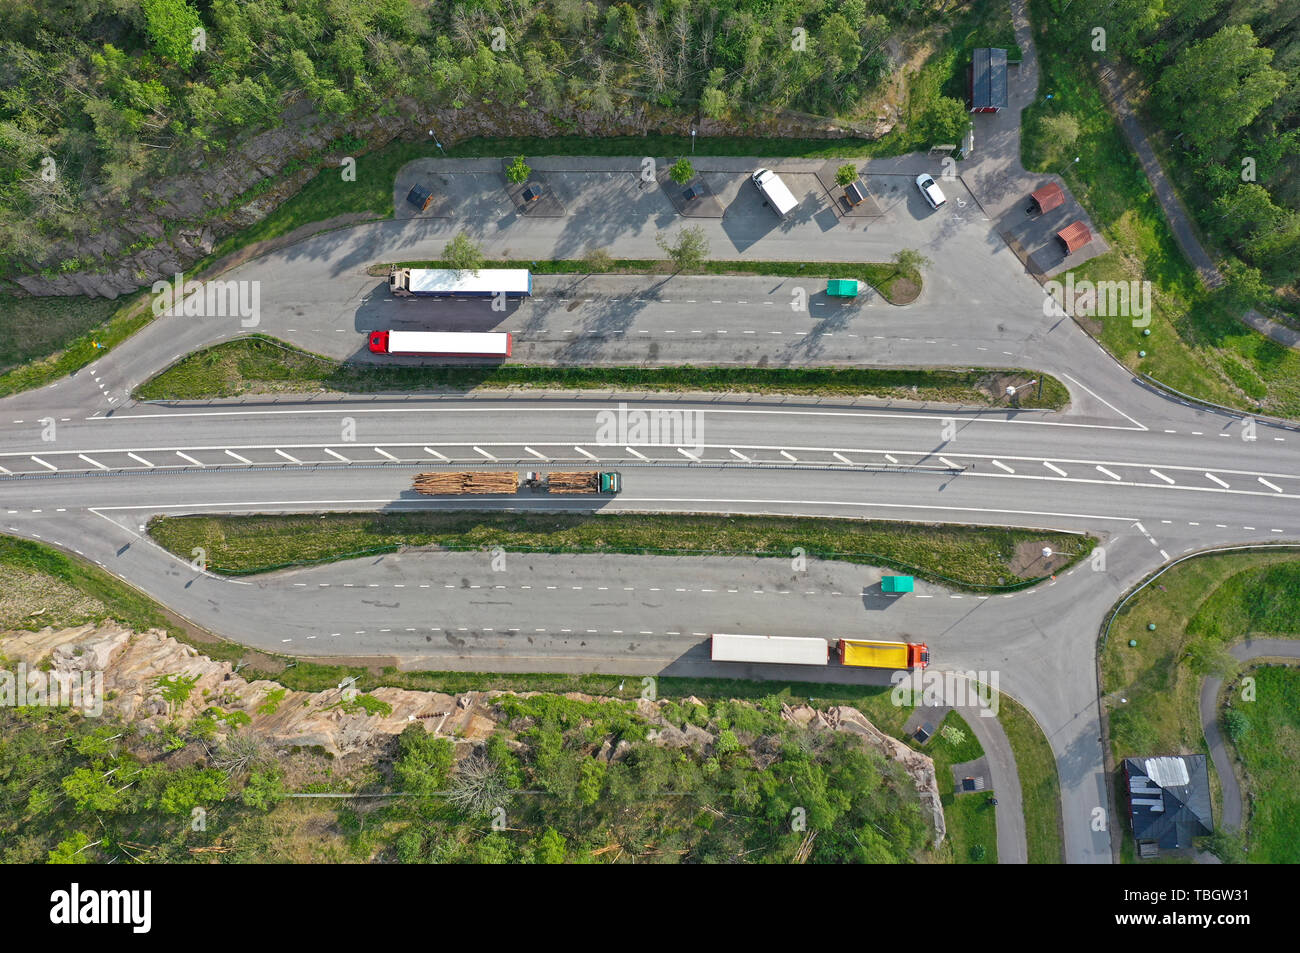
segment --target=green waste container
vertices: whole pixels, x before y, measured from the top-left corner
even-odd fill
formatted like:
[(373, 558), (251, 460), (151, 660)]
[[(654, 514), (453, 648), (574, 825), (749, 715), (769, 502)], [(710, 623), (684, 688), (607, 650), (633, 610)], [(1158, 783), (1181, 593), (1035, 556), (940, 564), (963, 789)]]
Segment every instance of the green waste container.
[(914, 579), (910, 576), (884, 576), (881, 583), (882, 591), (886, 593), (903, 593), (912, 592), (914, 588)]

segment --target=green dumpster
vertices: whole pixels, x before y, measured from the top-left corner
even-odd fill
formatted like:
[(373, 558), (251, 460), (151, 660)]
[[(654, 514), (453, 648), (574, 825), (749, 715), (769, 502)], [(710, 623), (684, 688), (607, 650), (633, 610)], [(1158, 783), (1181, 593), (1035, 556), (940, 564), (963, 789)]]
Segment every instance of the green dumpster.
[(914, 580), (912, 576), (883, 576), (881, 583), (882, 591), (886, 593), (903, 593), (912, 592), (914, 588)]
[(858, 281), (849, 279), (833, 279), (828, 280), (826, 292), (827, 296), (838, 297), (855, 297), (858, 293)]

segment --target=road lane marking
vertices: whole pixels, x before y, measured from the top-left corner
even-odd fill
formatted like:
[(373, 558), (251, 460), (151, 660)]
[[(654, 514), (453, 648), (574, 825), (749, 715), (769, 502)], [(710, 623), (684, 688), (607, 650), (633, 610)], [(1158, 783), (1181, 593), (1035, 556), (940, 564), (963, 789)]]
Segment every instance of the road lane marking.
[(473, 446), (472, 449), (481, 454), (488, 459), (496, 462), (498, 458), (478, 446)]
[(1284, 492), (1281, 487), (1271, 482), (1263, 477), (1258, 477), (1259, 482), (1270, 489), (1278, 493)]
[(180, 451), (176, 451), (176, 455), (194, 465), (204, 468), (206, 466), (202, 462)]
[(748, 462), (752, 462), (752, 459), (733, 448), (728, 451), (732, 454), (743, 461)]
[(1043, 461), (1044, 466), (1063, 477), (1069, 475), (1066, 471), (1047, 461)]
[(524, 446), (523, 450), (535, 457), (544, 461), (550, 460), (549, 458), (528, 446)]
[(644, 455), (640, 453), (636, 450), (629, 446), (624, 448), (628, 453), (642, 460), (648, 460), (649, 458)]
[(302, 461), (280, 449), (276, 449), (275, 453), (295, 464), (301, 464)]
[(852, 461), (839, 452), (833, 452), (833, 456), (837, 459), (846, 464), (852, 465)]
[(336, 458), (346, 463), (352, 462), (348, 458), (337, 452), (329, 448), (323, 448), (325, 453)]
[(1102, 466), (1098, 465), (1096, 469), (1105, 475), (1110, 477), (1115, 480), (1122, 480), (1121, 476)]
[(371, 447), (375, 452), (395, 462), (400, 462), (399, 458), (387, 452), (379, 447)]
[(954, 463), (943, 456), (939, 456), (938, 458), (943, 465), (952, 469), (964, 469), (964, 467)]
[(426, 446), (422, 448), (424, 451), (437, 459), (444, 461), (449, 459), (440, 453), (431, 449), (432, 448)]
[(998, 460), (995, 459), (991, 461), (993, 465), (998, 467), (1006, 472), (1011, 473), (1016, 472), (1012, 468), (1004, 464)]
[(796, 457), (791, 454), (785, 450), (779, 450), (780, 454), (788, 460), (792, 462), (798, 462)]
[(1205, 475), (1208, 479), (1226, 489), (1230, 488), (1229, 484), (1213, 474), (1206, 472)]
[(574, 448), (577, 452), (593, 460), (597, 460), (600, 458), (581, 447), (575, 445)]
[(30, 459), (39, 464), (47, 468), (48, 470), (57, 472), (58, 468), (37, 456), (31, 456)]
[(152, 463), (146, 459), (128, 451), (127, 455), (134, 460), (150, 468), (155, 467)]
[(84, 461), (102, 470), (106, 470), (109, 468), (82, 453), (77, 456)]
[(226, 450), (225, 453), (243, 464), (252, 464), (251, 460), (236, 453), (230, 450)]
[(1172, 485), (1176, 484), (1176, 481), (1159, 471), (1153, 468), (1149, 468), (1148, 472), (1159, 479), (1160, 479), (1168, 484)]
[(680, 447), (676, 448), (679, 453), (696, 462), (700, 462), (700, 458), (694, 454)]

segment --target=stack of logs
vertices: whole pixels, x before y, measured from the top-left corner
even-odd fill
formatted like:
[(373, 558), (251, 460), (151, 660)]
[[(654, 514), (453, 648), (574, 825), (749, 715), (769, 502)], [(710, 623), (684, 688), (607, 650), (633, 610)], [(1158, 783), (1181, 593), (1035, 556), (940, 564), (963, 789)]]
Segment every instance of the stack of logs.
[(579, 472), (550, 472), (547, 482), (550, 493), (565, 494), (592, 493), (599, 489), (599, 473), (595, 471), (583, 471)]
[(514, 471), (466, 471), (462, 472), (432, 472), (420, 473), (415, 476), (413, 487), (416, 492), (426, 495), (494, 494), (512, 494), (518, 491), (518, 473)]

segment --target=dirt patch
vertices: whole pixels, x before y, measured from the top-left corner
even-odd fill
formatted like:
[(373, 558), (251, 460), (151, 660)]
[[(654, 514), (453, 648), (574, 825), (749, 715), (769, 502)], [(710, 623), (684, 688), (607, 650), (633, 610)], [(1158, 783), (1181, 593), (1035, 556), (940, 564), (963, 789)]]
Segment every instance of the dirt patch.
[(1059, 553), (1054, 551), (1050, 557), (1043, 557), (1043, 549), (1047, 545), (1047, 541), (1026, 541), (1018, 545), (1009, 564), (1012, 572), (1022, 579), (1036, 578), (1052, 575), (1069, 563), (1073, 556), (1067, 553)]
[(921, 291), (921, 286), (907, 278), (901, 277), (896, 279), (890, 284), (887, 298), (892, 304), (899, 305), (909, 304), (916, 300)]

